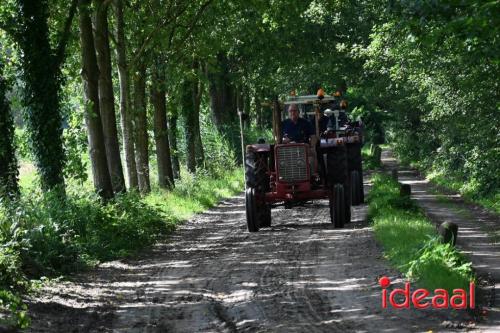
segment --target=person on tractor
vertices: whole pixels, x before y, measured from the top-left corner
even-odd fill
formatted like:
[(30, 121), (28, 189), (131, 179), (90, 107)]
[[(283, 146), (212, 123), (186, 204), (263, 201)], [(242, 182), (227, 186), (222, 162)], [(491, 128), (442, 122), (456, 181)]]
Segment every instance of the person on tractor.
[(289, 118), (282, 122), (282, 131), (283, 143), (288, 143), (292, 142), (299, 143), (309, 143), (309, 139), (314, 133), (311, 124), (306, 119), (299, 117), (299, 112), (297, 104), (291, 104), (288, 109)]

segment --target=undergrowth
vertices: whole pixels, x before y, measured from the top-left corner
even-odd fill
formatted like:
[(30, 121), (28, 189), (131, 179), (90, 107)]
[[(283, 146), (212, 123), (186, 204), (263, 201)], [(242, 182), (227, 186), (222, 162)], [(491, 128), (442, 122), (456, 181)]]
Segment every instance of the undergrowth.
[(372, 221), (376, 239), (382, 244), (385, 256), (389, 259), (391, 263), (409, 278), (417, 281), (428, 289), (444, 288), (451, 292), (457, 288), (467, 288), (470, 280), (474, 279), (471, 263), (451, 245), (442, 243), (434, 225), (425, 216), (413, 200), (408, 197), (400, 197), (399, 192), (399, 184), (388, 175), (378, 174), (372, 178), (373, 186), (368, 196), (369, 205), (368, 212), (368, 217)]
[(381, 161), (375, 156), (374, 155), (370, 145), (369, 144), (365, 144), (362, 148), (363, 169), (368, 170), (372, 170), (377, 169), (381, 167)]
[(176, 187), (171, 192), (154, 188), (152, 193), (144, 197), (133, 191), (118, 195), (111, 201), (104, 205), (90, 187), (68, 184), (65, 199), (54, 193), (37, 191), (36, 186), (23, 188), (23, 194), (18, 202), (0, 204), (0, 322), (9, 326), (28, 327), (29, 321), (21, 296), (29, 292), (32, 284), (30, 280), (65, 275), (86, 269), (101, 262), (130, 256), (174, 230), (176, 225), (194, 214), (216, 204), (221, 198), (230, 196), (240, 191), (243, 187), (243, 173), (232, 164), (225, 171), (215, 175), (204, 170), (193, 175), (183, 170), (181, 180), (176, 182)]

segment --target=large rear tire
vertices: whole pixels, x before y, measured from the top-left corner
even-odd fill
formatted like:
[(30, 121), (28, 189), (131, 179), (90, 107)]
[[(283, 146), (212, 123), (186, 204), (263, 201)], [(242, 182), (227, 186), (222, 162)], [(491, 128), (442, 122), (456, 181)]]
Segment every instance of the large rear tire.
[(345, 223), (345, 204), (344, 200), (345, 198), (343, 185), (337, 183), (333, 188), (333, 192), (331, 196), (329, 201), (330, 215), (331, 221), (334, 225), (335, 228), (343, 228)]
[(351, 186), (350, 185), (351, 193), (351, 202), (353, 206), (355, 206), (361, 204), (361, 196), (359, 183), (361, 182), (359, 173), (357, 170), (353, 170), (350, 174)]
[(363, 183), (362, 160), (362, 143), (353, 143), (348, 145), (348, 161), (349, 171), (351, 172), (355, 170), (359, 173), (360, 182), (358, 183), (359, 203), (360, 204), (364, 203), (364, 190)]
[(343, 201), (345, 206), (343, 210), (345, 215), (344, 219), (345, 223), (349, 223), (351, 220), (351, 200), (350, 183), (348, 170), (348, 162), (347, 150), (346, 146), (338, 146), (340, 147), (330, 148), (327, 154), (327, 170), (328, 182), (329, 186), (342, 185), (344, 193), (344, 199)]

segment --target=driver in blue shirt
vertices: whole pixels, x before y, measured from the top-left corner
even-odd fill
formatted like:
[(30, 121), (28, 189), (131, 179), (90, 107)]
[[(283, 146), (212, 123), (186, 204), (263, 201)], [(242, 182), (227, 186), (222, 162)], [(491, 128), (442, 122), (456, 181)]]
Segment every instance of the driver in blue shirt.
[(314, 134), (313, 129), (309, 121), (303, 118), (299, 117), (299, 112), (297, 104), (291, 104), (288, 109), (289, 118), (282, 122), (282, 131), (283, 143), (288, 143), (292, 142), (301, 143), (309, 143), (310, 137)]

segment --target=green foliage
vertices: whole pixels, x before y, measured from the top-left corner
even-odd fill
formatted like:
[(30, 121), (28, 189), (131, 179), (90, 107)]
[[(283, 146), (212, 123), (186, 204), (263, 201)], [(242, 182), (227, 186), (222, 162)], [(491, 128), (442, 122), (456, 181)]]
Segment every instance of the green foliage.
[(29, 323), (29, 319), (26, 315), (26, 308), (21, 299), (21, 294), (26, 292), (29, 288), (29, 283), (22, 269), (22, 264), (19, 253), (22, 245), (9, 237), (12, 232), (11, 226), (4, 223), (11, 212), (9, 212), (5, 205), (0, 205), (0, 297), (0, 324), (4, 324), (11, 326), (26, 327)]
[(30, 135), (30, 146), (36, 158), (36, 163), (39, 170), (42, 186), (46, 189), (58, 187), (64, 183), (63, 176), (63, 167), (65, 159), (62, 143), (62, 121), (60, 111), (60, 65), (50, 44), (49, 38), (48, 15), (48, 1), (30, 1), (18, 0), (16, 3), (20, 14), (15, 36), (23, 53), (22, 62), (23, 77), (25, 85), (24, 90), (24, 99), (26, 124)]
[(433, 225), (425, 216), (417, 206), (415, 202), (407, 197), (399, 197), (399, 184), (387, 175), (378, 174), (372, 177), (373, 185), (368, 198), (369, 204), (368, 215), (373, 224), (376, 239), (383, 245), (385, 255), (391, 262), (395, 266), (408, 277), (416, 280), (428, 289), (443, 288), (451, 291), (455, 288), (465, 288), (474, 277), (471, 265), (455, 248), (447, 244), (442, 244)]
[(214, 205), (223, 198), (228, 197), (241, 191), (244, 186), (244, 178), (242, 169), (226, 169), (223, 175), (217, 178), (207, 175), (205, 171), (201, 170), (195, 174), (190, 173), (185, 169), (181, 169), (181, 180), (176, 181), (175, 189), (171, 191), (165, 191), (154, 187), (153, 192), (144, 199), (149, 205), (159, 208), (167, 219), (174, 222), (178, 222), (189, 219), (195, 213), (201, 212)]
[(363, 168), (366, 170), (372, 170), (377, 169), (381, 167), (381, 160), (377, 158), (371, 148), (373, 146), (365, 144), (362, 148), (361, 154), (362, 152)]
[(92, 191), (92, 186), (82, 187), (81, 183), (69, 183), (66, 197), (62, 198), (57, 191), (36, 191), (37, 183), (31, 183), (22, 192), (31, 194), (22, 196), (19, 202), (0, 205), (0, 319), (4, 312), (8, 315), (10, 323), (23, 327), (30, 323), (20, 296), (31, 288), (26, 277), (35, 278), (74, 273), (100, 262), (129, 256), (153, 243), (173, 230), (177, 224), (215, 204), (221, 199), (240, 191), (243, 187), (243, 176), (241, 170), (229, 166), (219, 178), (215, 178), (204, 171), (192, 174), (183, 169), (182, 180), (177, 181), (174, 191), (164, 191), (157, 188), (150, 195), (143, 197), (134, 192), (119, 194), (105, 205), (101, 204), (99, 197)]
[(6, 95), (7, 85), (3, 76), (4, 63), (0, 60), (0, 141), (0, 200), (9, 197), (15, 197), (18, 193), (18, 178), (17, 159), (15, 155), (14, 130), (14, 125), (9, 105), (6, 99)]
[(499, 132), (500, 116), (498, 101), (500, 90), (496, 88), (500, 70), (499, 16), (500, 4), (494, 1), (486, 2), (471, 1), (459, 4), (451, 1), (419, 1), (415, 2), (392, 2), (381, 15), (384, 22), (373, 27), (370, 45), (360, 53), (366, 60), (367, 79), (363, 85), (363, 91), (375, 97), (374, 101), (390, 113), (391, 117), (385, 127), (400, 159), (408, 163), (415, 162), (424, 169), (440, 170), (452, 179), (463, 183), (463, 193), (472, 192), (478, 197), (495, 196), (500, 185), (500, 165), (496, 162), (500, 159), (499, 136), (491, 134)]

